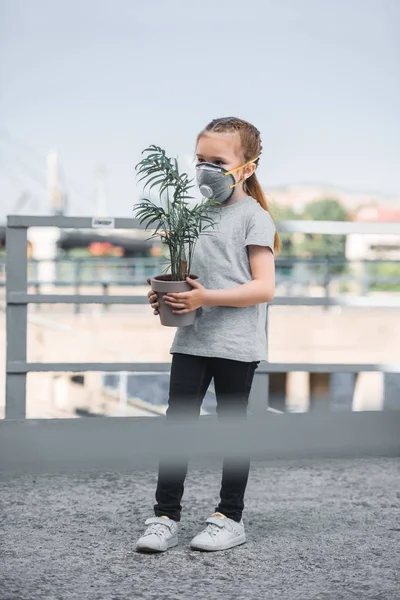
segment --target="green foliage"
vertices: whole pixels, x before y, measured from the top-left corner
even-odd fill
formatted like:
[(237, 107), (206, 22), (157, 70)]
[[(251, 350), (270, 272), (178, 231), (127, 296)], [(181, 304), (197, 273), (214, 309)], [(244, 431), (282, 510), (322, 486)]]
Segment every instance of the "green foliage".
[[(314, 234), (281, 234), (282, 246), (281, 256), (313, 257), (318, 258), (334, 256), (340, 257), (345, 255), (346, 236)], [(300, 214), (295, 212), (289, 207), (280, 207), (277, 215), (279, 220), (313, 220), (336, 221), (347, 221), (348, 217), (346, 212), (338, 200), (328, 198), (310, 202)], [(341, 270), (341, 267), (332, 267), (336, 270)]]
[(380, 263), (368, 265), (368, 274), (371, 279), (375, 278), (384, 280), (387, 279), (387, 281), (378, 281), (372, 284), (370, 289), (374, 291), (400, 291), (400, 264), (396, 261), (389, 261)]
[(193, 199), (189, 191), (194, 187), (193, 182), (186, 173), (180, 173), (177, 159), (167, 157), (165, 151), (157, 146), (153, 145), (143, 151), (144, 158), (135, 166), (140, 181), (144, 182), (144, 190), (158, 189), (160, 205), (155, 204), (150, 198), (143, 198), (132, 210), (141, 223), (145, 223), (146, 230), (153, 227), (154, 231), (150, 238), (159, 237), (162, 243), (168, 247), (169, 255), (169, 266), (173, 281), (184, 281), (187, 275), (191, 273), (191, 268), (195, 246), (201, 232), (213, 226), (213, 220), (209, 209), (218, 204), (216, 202), (208, 201), (191, 206), (188, 201)]
[[(282, 248), (279, 256), (286, 257), (311, 258), (324, 258), (335, 257), (344, 259), (345, 255), (346, 236), (295, 233), (287, 234), (283, 233), (281, 236)], [(348, 220), (347, 213), (339, 202), (334, 199), (327, 198), (314, 201), (308, 204), (301, 213), (295, 212), (289, 207), (278, 207), (277, 212), (277, 218), (279, 221), (288, 220), (309, 220), (344, 221)], [(343, 274), (346, 270), (345, 266), (339, 264), (330, 266), (330, 274)], [(324, 276), (326, 267), (316, 265), (313, 272), (322, 277)], [(289, 274), (293, 268), (285, 267), (282, 272)]]
[[(306, 256), (320, 257), (335, 256), (345, 256), (346, 235), (338, 235), (306, 234), (302, 243), (302, 254)], [(311, 203), (306, 206), (303, 214), (303, 219), (307, 220), (340, 221), (344, 221), (348, 220), (346, 211), (336, 199), (323, 199)]]
[(345, 210), (338, 200), (328, 198), (315, 201), (308, 204), (305, 208), (303, 214), (304, 219), (329, 221), (347, 221), (348, 219), (347, 214)]

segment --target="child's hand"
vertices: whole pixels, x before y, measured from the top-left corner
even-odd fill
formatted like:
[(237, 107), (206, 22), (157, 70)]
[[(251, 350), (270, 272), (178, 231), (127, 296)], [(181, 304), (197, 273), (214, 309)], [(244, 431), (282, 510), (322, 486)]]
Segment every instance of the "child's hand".
[[(154, 310), (153, 311), (154, 316), (159, 314), (158, 310), (159, 306), (158, 299), (158, 294), (152, 290), (150, 290), (147, 295), (151, 306)], [(151, 284), (151, 279), (149, 278), (148, 277), (147, 282), (150, 286)]]
[(207, 297), (207, 290), (197, 281), (187, 277), (186, 281), (191, 285), (193, 289), (187, 292), (173, 293), (169, 293), (164, 296), (165, 303), (173, 308), (173, 313), (178, 314), (186, 314), (196, 310), (202, 306), (205, 305)]

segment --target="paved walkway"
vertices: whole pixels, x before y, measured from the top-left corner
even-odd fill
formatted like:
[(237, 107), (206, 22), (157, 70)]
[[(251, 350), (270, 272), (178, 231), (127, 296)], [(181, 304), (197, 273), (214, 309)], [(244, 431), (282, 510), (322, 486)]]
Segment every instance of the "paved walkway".
[(125, 473), (83, 473), (71, 475), (5, 476), (0, 477), (1, 527), (0, 562), (0, 600), (204, 600), (233, 599), (290, 600), (398, 600), (400, 596), (400, 508), (399, 461), (394, 459), (276, 462), (254, 465), (248, 490), (246, 520), (248, 545), (215, 555), (190, 552), (187, 545), (214, 507), (218, 490), (219, 472), (212, 469), (192, 469), (188, 479), (180, 546), (166, 555), (148, 556), (134, 553), (134, 542), (142, 528), (142, 522), (151, 512), (155, 482), (154, 474), (137, 472)]

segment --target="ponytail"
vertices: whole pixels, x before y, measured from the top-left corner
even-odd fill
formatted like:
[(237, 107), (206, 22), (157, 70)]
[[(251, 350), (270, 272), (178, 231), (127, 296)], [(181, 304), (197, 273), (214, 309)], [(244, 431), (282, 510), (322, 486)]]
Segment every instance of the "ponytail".
[[(255, 173), (252, 174), (245, 182), (244, 188), (247, 193), (259, 203), (259, 204), (265, 211), (270, 212), (266, 198), (264, 193), (259, 182)], [(274, 250), (275, 254), (279, 253), (281, 246), (280, 238), (276, 231), (274, 239)]]

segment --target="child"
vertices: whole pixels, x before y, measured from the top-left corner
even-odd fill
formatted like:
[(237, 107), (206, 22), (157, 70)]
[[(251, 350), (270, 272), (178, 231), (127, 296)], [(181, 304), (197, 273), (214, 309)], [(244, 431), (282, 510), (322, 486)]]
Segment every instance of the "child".
[[(260, 361), (266, 359), (266, 304), (274, 297), (274, 253), (279, 250), (279, 240), (262, 190), (255, 173), (262, 149), (259, 130), (246, 121), (231, 117), (213, 120), (198, 136), (196, 151), (196, 177), (202, 196), (219, 200), (221, 204), (214, 208), (217, 217), (215, 227), (200, 234), (194, 253), (192, 273), (198, 275), (201, 282), (187, 278), (193, 289), (188, 292), (167, 294), (165, 300), (175, 312), (183, 314), (197, 309), (195, 325), (178, 328), (171, 350), (172, 359), (167, 421), (185, 416), (197, 418), (210, 382), (214, 379), (218, 418), (233, 414), (246, 419), (248, 400), (255, 371)], [(225, 459), (223, 468), (220, 502), (203, 531), (192, 540), (191, 549), (207, 551), (225, 550), (246, 542), (242, 515), (250, 461), (244, 458), (236, 461)], [(176, 545), (187, 464), (183, 459), (180, 464), (170, 465), (160, 461), (156, 494), (155, 517), (146, 520), (147, 529), (137, 543), (137, 551), (162, 552)], [(148, 295), (154, 314), (158, 314), (157, 295), (151, 290)]]

